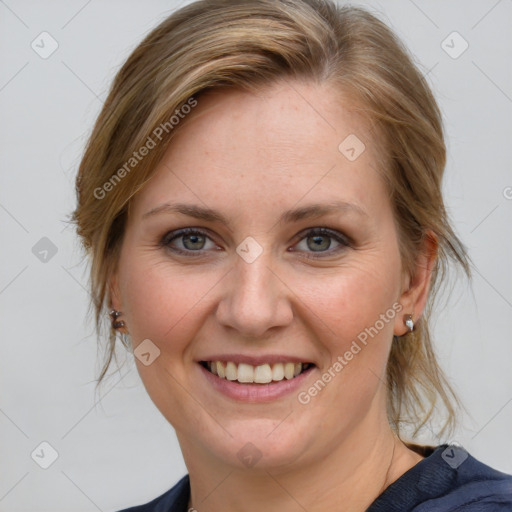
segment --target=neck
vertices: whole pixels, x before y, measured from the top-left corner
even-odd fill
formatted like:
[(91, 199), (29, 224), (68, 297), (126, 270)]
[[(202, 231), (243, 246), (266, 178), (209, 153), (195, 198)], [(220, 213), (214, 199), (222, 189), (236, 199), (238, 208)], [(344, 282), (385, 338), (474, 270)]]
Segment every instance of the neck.
[(396, 437), (386, 422), (385, 427), (378, 429), (368, 429), (362, 424), (334, 447), (329, 446), (325, 454), (308, 463), (284, 469), (266, 468), (243, 470), (201, 457), (193, 446), (180, 439), (191, 482), (191, 501), (188, 506), (199, 512), (211, 512), (221, 510), (228, 512), (242, 510), (246, 512), (265, 510), (278, 510), (282, 512), (340, 510), (347, 512), (362, 512), (393, 482), (423, 458), (409, 449)]

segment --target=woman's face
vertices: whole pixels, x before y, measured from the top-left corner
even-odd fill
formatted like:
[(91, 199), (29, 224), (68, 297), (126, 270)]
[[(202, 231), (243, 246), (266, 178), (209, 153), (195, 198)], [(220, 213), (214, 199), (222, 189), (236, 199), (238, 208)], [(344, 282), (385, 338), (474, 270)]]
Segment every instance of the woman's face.
[(151, 399), (176, 430), (185, 456), (194, 455), (240, 467), (279, 468), (322, 458), (343, 442), (374, 433), (376, 428), (386, 425), (385, 400), (385, 369), (393, 334), (404, 334), (405, 304), (397, 235), (388, 194), (377, 169), (382, 159), (365, 123), (345, 105), (329, 86), (281, 82), (257, 94), (230, 90), (200, 96), (198, 104), (167, 151), (153, 178), (132, 202), (117, 273), (112, 283), (114, 306), (121, 310), (134, 346), (138, 370)]

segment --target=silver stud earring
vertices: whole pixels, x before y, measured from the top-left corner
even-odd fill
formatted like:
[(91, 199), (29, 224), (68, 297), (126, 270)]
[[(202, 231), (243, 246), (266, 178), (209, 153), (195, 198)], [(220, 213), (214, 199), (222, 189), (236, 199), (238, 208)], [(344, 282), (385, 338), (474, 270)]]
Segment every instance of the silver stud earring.
[(114, 309), (108, 314), (111, 318), (112, 327), (113, 329), (117, 329), (125, 326), (125, 322), (122, 320), (117, 320), (120, 315), (121, 317), (122, 313), (121, 312)]
[(414, 329), (414, 323), (411, 314), (408, 314), (404, 315), (404, 322), (405, 324), (409, 330), (409, 332), (412, 332)]

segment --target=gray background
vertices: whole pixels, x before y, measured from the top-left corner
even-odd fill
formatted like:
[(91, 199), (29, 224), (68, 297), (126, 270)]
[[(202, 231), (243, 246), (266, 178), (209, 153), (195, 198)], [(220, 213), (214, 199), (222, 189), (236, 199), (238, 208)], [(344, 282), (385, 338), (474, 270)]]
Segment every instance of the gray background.
[[(174, 433), (147, 396), (129, 354), (121, 373), (114, 373), (99, 396), (93, 392), (99, 369), (93, 325), (86, 317), (88, 304), (87, 273), (73, 229), (64, 222), (74, 206), (73, 181), (83, 147), (116, 70), (146, 33), (182, 2), (154, 0), (144, 2), (83, 0), (45, 2), (0, 0), (0, 152), (1, 156), (0, 217), (2, 248), (0, 255), (0, 300), (2, 356), (0, 360), (0, 512), (110, 511), (150, 500), (168, 489), (186, 472)], [(449, 154), (445, 187), (450, 214), (475, 263), (473, 288), (462, 282), (456, 286), (449, 304), (439, 316), (434, 331), (443, 364), (469, 411), (456, 437), (474, 456), (503, 471), (512, 473), (512, 309), (512, 239), (510, 226), (512, 218), (511, 128), (512, 120), (512, 46), (509, 35), (512, 24), (512, 1), (421, 1), (397, 0), (385, 2), (355, 2), (378, 12), (408, 44), (432, 84), (445, 116)], [(58, 49), (44, 60), (30, 45), (45, 30), (58, 42)], [(39, 444), (45, 440), (59, 455), (47, 470), (40, 467), (52, 451)], [(456, 30), (470, 47), (455, 59), (464, 42), (457, 36), (445, 39)], [(44, 253), (49, 241), (39, 241), (46, 236), (57, 251)], [(423, 440), (439, 442), (426, 432)]]

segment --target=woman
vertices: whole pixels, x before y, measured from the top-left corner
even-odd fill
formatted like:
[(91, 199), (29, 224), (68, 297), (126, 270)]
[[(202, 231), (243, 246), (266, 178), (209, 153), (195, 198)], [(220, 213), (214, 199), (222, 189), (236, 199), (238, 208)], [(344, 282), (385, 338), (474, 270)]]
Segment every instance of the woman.
[(110, 355), (99, 378), (104, 376), (114, 352), (117, 332), (134, 355), (140, 376), (152, 400), (175, 429), (189, 474), (162, 496), (131, 511), (306, 510), (386, 511), (511, 510), (512, 478), (482, 464), (457, 445), (421, 446), (405, 440), (404, 428), (420, 429), (443, 404), (447, 429), (454, 423), (454, 396), (437, 363), (429, 334), (429, 311), (450, 259), (469, 274), (469, 257), (449, 224), (441, 192), (445, 155), (440, 112), (425, 81), (391, 31), (368, 12), (317, 0), (204, 0), (182, 7), (148, 35), (120, 70), (88, 144), (77, 178), (78, 204), (73, 218), (92, 261), (91, 283), (98, 327), (107, 310), (111, 318)]

